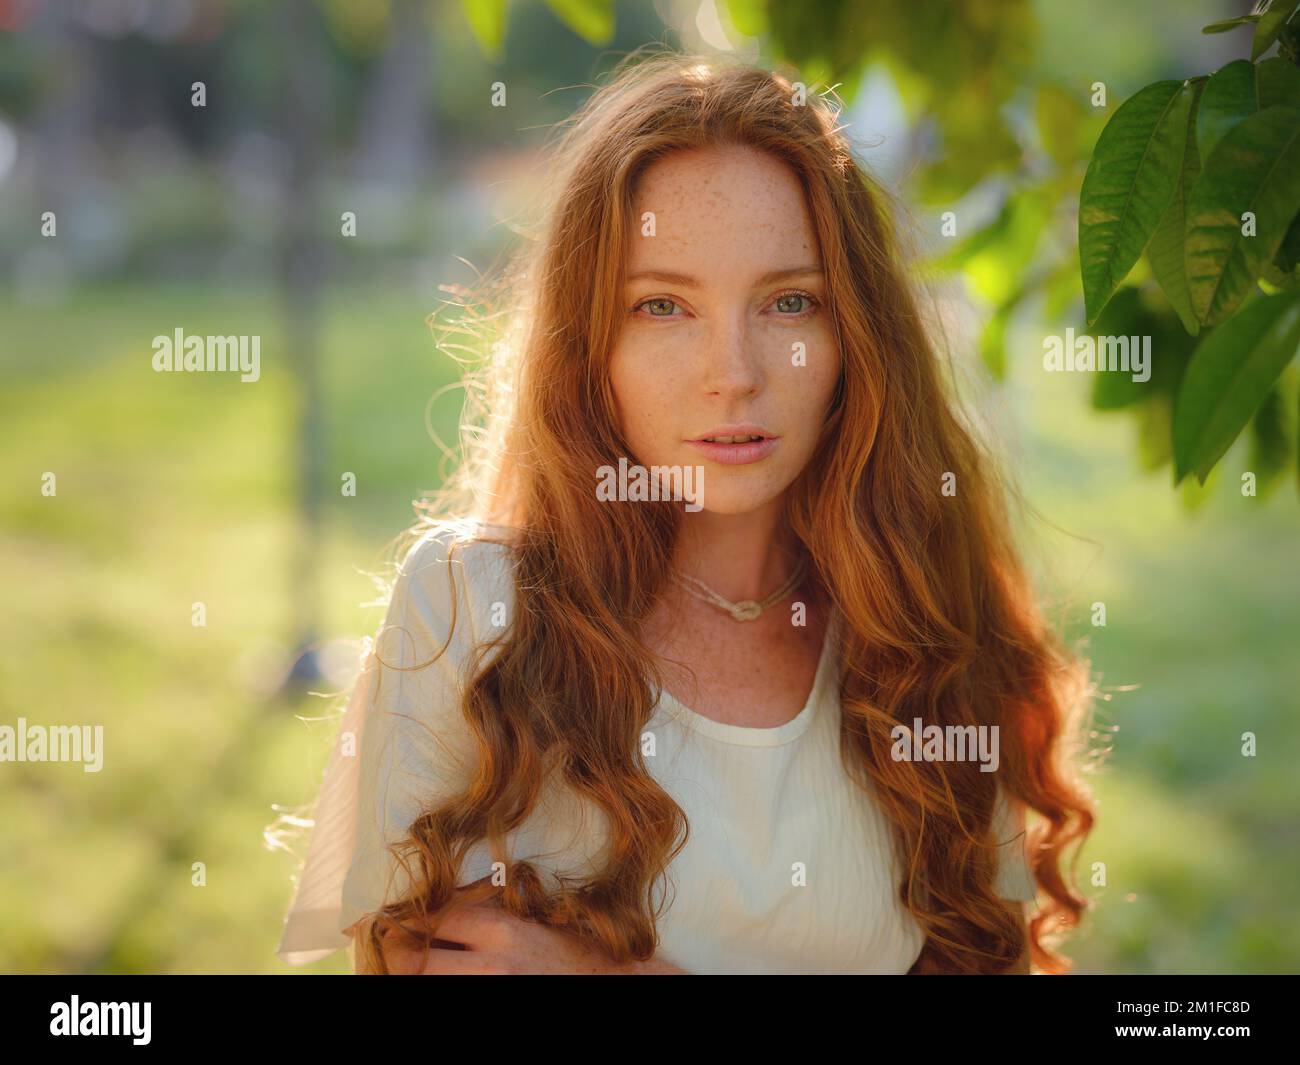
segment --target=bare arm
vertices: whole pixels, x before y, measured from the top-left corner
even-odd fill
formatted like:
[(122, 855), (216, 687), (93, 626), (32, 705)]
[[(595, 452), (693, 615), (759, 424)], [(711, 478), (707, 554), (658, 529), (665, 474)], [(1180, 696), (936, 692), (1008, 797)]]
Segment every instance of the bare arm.
[[(642, 961), (615, 962), (603, 951), (560, 930), (518, 919), (491, 905), (477, 906), (446, 915), (440, 922), (440, 936), (428, 949), (415, 949), (399, 944), (380, 943), (385, 965), (390, 973), (428, 974), (519, 973), (576, 973), (614, 975), (689, 975), (688, 971), (657, 957)], [(349, 949), (355, 974), (364, 973), (358, 962), (356, 935), (370, 935), (369, 918), (363, 918), (346, 931), (352, 939)]]

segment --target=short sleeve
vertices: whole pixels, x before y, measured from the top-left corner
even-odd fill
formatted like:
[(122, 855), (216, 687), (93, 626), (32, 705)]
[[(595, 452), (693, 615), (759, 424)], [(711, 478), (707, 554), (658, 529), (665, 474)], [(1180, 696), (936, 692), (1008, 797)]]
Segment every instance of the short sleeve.
[[(317, 801), (311, 845), (277, 954), (290, 964), (306, 964), (348, 945), (347, 927), (404, 893), (410, 881), (387, 847), (405, 837), (411, 823), (429, 806), (466, 788), (474, 773), (476, 747), (460, 706), (477, 644), (493, 637), (487, 630), (507, 615), (511, 588), (504, 546), (487, 541), (462, 542), (453, 548), (451, 535), (429, 533), (409, 552), (398, 569), (384, 623), (364, 658)], [(491, 872), (491, 855), (482, 842), (471, 850), (460, 870), (459, 883), (469, 883)]]
[(1026, 854), (1025, 818), (1023, 804), (1014, 798), (1009, 800), (999, 785), (995, 805), (993, 828), (995, 837), (999, 842), (996, 890), (1001, 897), (1012, 900), (1033, 901), (1037, 895), (1037, 885)]

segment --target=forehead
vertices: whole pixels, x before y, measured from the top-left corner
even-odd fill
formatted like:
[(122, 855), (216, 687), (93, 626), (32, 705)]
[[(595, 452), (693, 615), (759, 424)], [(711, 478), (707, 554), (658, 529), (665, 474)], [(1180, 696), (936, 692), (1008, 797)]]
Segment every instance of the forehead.
[[(727, 146), (673, 152), (651, 164), (640, 176), (633, 199), (634, 216), (628, 270), (691, 265), (693, 270), (716, 275), (769, 268), (774, 261), (816, 261), (817, 241), (800, 181), (793, 170), (774, 156), (749, 147)], [(654, 215), (654, 236), (643, 235), (646, 212)]]

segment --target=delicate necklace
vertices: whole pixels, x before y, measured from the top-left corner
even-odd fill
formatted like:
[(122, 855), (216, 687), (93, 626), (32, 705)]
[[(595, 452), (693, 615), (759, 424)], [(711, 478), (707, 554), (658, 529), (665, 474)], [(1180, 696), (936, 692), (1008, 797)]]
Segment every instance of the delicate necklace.
[(776, 591), (761, 601), (747, 600), (736, 602), (729, 601), (703, 582), (676, 569), (671, 570), (671, 577), (694, 597), (725, 610), (737, 621), (748, 621), (756, 619), (763, 611), (783, 600), (800, 582), (807, 568), (806, 555), (798, 564), (789, 579)]

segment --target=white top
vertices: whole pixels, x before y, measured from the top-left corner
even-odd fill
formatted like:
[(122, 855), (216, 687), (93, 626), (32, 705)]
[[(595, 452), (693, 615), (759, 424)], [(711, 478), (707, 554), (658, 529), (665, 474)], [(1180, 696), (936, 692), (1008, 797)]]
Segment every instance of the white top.
[[(798, 716), (776, 728), (741, 727), (705, 718), (663, 692), (645, 732), (654, 734), (654, 753), (645, 759), (652, 774), (684, 811), (691, 827), (688, 843), (668, 868), (670, 908), (659, 922), (659, 956), (693, 973), (906, 973), (922, 949), (924, 934), (897, 897), (902, 874), (893, 856), (887, 820), (870, 796), (850, 780), (840, 764), (838, 668), (829, 625), (813, 689)], [(474, 645), (498, 635), (513, 606), (513, 583), (506, 548), (483, 541), (461, 544), (448, 564), (449, 530), (427, 533), (406, 556), (397, 576), (378, 649), (385, 666), (368, 647), (317, 802), (314, 833), (277, 953), (288, 964), (308, 964), (348, 945), (343, 929), (396, 896), (405, 876), (384, 848), (401, 838), (423, 807), (460, 789), (469, 777), (469, 737), (459, 711), (459, 694)], [(512, 858), (532, 860), (543, 875), (592, 871), (604, 837), (603, 814), (555, 784), (525, 824), (506, 839)], [(1002, 843), (997, 889), (1006, 899), (1033, 900), (1036, 887), (1023, 851), (1023, 810), (1008, 808), (999, 789), (996, 828)], [(491, 873), (492, 858), (482, 841), (468, 855), (457, 883), (467, 884)], [(392, 669), (430, 661), (453, 631), (446, 653), (420, 670)], [(456, 624), (451, 626), (454, 576)]]

